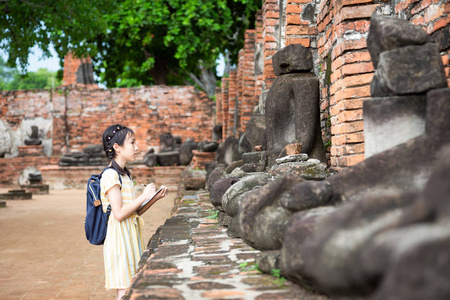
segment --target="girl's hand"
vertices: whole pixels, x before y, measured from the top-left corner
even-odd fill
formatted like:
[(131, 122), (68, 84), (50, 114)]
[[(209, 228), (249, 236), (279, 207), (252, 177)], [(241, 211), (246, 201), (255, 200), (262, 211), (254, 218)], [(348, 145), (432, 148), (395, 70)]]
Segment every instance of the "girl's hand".
[(158, 197), (158, 200), (163, 198), (167, 195), (168, 191), (168, 188), (166, 186), (162, 185), (161, 187), (162, 189), (158, 194), (156, 197)]
[(156, 192), (156, 188), (154, 184), (152, 183), (148, 185), (146, 185), (144, 190), (142, 194), (146, 200), (147, 199), (149, 198)]

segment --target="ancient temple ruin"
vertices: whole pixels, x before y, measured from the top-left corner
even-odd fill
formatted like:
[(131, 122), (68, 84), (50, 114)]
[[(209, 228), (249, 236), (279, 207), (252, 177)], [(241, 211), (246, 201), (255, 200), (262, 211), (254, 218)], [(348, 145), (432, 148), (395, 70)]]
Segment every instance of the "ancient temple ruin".
[[(290, 155), (282, 147), (289, 143), (309, 145), (296, 130), (302, 131), (305, 120), (314, 120), (315, 114), (304, 111), (314, 111), (314, 102), (306, 100), (315, 92), (312, 84), (298, 83), (291, 87), (294, 80), (312, 80), (290, 61), (301, 65), (310, 55), (305, 48), (291, 45), (278, 51), (273, 57), (273, 67), (277, 76), (268, 93), (265, 104), (266, 128), (266, 144), (250, 153), (244, 153), (242, 163), (214, 168), (208, 180), (211, 202), (219, 211), (219, 220), (227, 229), (228, 235), (242, 238), (249, 246), (262, 251), (256, 261), (260, 270), (267, 273), (279, 268), (282, 275), (304, 287), (332, 297), (351, 299), (446, 299), (450, 294), (450, 290), (444, 283), (450, 279), (450, 275), (445, 269), (450, 265), (450, 261), (445, 253), (450, 240), (449, 217), (443, 212), (447, 211), (450, 166), (450, 91), (438, 44), (423, 30), (407, 21), (394, 17), (372, 14), (367, 44), (376, 71), (370, 84), (371, 99), (365, 100), (363, 104), (365, 143), (368, 148), (365, 160), (336, 174), (331, 174), (320, 160), (308, 157), (316, 155), (310, 146)], [(250, 162), (264, 164), (265, 168), (253, 169), (244, 167)], [(310, 125), (307, 130), (310, 136), (314, 133), (314, 126)], [(251, 132), (245, 131), (245, 139), (251, 139)], [(296, 57), (279, 61), (279, 57), (288, 56)], [(284, 77), (293, 71), (297, 70), (291, 78)], [(297, 111), (305, 103), (309, 103), (304, 108)]]

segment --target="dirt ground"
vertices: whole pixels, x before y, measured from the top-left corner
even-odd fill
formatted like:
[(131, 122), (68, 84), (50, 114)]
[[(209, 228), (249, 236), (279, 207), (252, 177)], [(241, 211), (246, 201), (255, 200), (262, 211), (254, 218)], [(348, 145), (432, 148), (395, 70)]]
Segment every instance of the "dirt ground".
[[(7, 208), (0, 208), (0, 299), (108, 299), (114, 298), (116, 291), (107, 291), (104, 287), (104, 273), (102, 247), (89, 244), (85, 237), (84, 224), (86, 201), (85, 190), (51, 190), (49, 195), (33, 195), (33, 200), (7, 200)], [(176, 191), (171, 191), (167, 197), (159, 201), (143, 215), (145, 223), (144, 236), (147, 242), (159, 226), (163, 224), (170, 215), (176, 195)], [(6, 193), (9, 189), (2, 188), (0, 193)]]

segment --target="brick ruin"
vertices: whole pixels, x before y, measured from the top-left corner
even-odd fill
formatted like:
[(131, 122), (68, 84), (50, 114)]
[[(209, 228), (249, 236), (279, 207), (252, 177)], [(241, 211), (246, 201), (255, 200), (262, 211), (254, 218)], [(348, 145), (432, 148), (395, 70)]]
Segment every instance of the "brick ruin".
[[(222, 125), (223, 140), (230, 136), (239, 137), (256, 108), (263, 113), (265, 98), (276, 77), (272, 65), (272, 56), (280, 49), (291, 44), (300, 44), (312, 50), (314, 66), (313, 71), (319, 79), (321, 131), (329, 166), (339, 169), (354, 165), (364, 160), (363, 102), (370, 98), (370, 85), (374, 70), (366, 44), (371, 15), (375, 13), (400, 17), (420, 26), (434, 38), (439, 47), (446, 74), (449, 81), (449, 38), (450, 6), (446, 0), (433, 1), (417, 0), (394, 1), (352, 0), (335, 1), (327, 0), (265, 0), (261, 9), (257, 14), (256, 29), (246, 31), (244, 47), (240, 52), (238, 64), (222, 82), (217, 91), (215, 104), (204, 94), (189, 86), (156, 86), (133, 88), (100, 89), (92, 80), (92, 67), (88, 58), (75, 59), (69, 54), (65, 61), (63, 86), (53, 90), (13, 91), (0, 93), (1, 118), (0, 123), (0, 152), (5, 148), (13, 149), (0, 160), (1, 168), (0, 183), (12, 183), (22, 169), (31, 164), (38, 166), (57, 163), (58, 157), (64, 153), (80, 151), (88, 145), (99, 144), (100, 135), (108, 125), (118, 122), (129, 125), (136, 133), (139, 141), (142, 155), (151, 148), (158, 150), (160, 133), (169, 132), (184, 139), (191, 138), (198, 142), (211, 139), (212, 128), (215, 124)], [(23, 140), (29, 137), (31, 125), (38, 125), (42, 146), (23, 146)]]
[[(23, 169), (28, 166), (41, 167), (47, 165), (57, 165), (60, 156), (66, 153), (78, 152), (90, 145), (101, 144), (101, 135), (108, 126), (115, 123), (122, 123), (133, 129), (137, 137), (141, 160), (149, 149), (159, 150), (161, 134), (168, 132), (183, 139), (191, 138), (197, 141), (211, 140), (212, 136), (214, 104), (205, 93), (196, 91), (193, 86), (151, 86), (132, 88), (101, 89), (90, 80), (92, 73), (92, 66), (89, 59), (76, 59), (70, 54), (65, 58), (64, 78), (62, 86), (52, 90), (25, 90), (2, 92), (0, 96), (1, 118), (0, 122), (1, 136), (4, 143), (0, 146), (3, 158), (0, 159), (0, 183), (5, 184), (14, 183)], [(22, 144), (30, 135), (32, 126), (37, 126), (39, 131), (38, 135), (42, 145), (30, 146)]]
[[(346, 79), (354, 77), (331, 73), (330, 99), (338, 99), (336, 104), (330, 102), (332, 143), (330, 157), (332, 168), (327, 167), (314, 149), (322, 134), (319, 125), (318, 75), (309, 72), (313, 67), (313, 50), (295, 43), (279, 50), (272, 56), (275, 78), (265, 100), (265, 115), (253, 114), (238, 145), (244, 150), (241, 162), (217, 167), (211, 172), (207, 183), (211, 202), (218, 211), (218, 222), (226, 229), (229, 236), (242, 239), (253, 248), (261, 251), (254, 260), (260, 271), (271, 275), (275, 269), (284, 277), (302, 287), (333, 299), (448, 299), (450, 289), (441, 283), (448, 282), (450, 273), (443, 270), (449, 261), (444, 254), (450, 239), (448, 207), (450, 186), (446, 183), (450, 178), (450, 92), (448, 80), (448, 50), (443, 51), (437, 35), (432, 36), (409, 20), (370, 12), (370, 27), (364, 41), (375, 71), (365, 72), (372, 76), (370, 83), (355, 87), (341, 86)], [(358, 142), (349, 143), (349, 136), (364, 135), (364, 153), (335, 157), (333, 151), (337, 138), (344, 137), (343, 147), (358, 146)], [(258, 136), (252, 125), (264, 118), (266, 144), (259, 138), (261, 147), (244, 147), (247, 136)], [(363, 131), (338, 135), (334, 129), (336, 120), (344, 122), (340, 126), (363, 123)], [(336, 106), (354, 99), (362, 102), (363, 108), (335, 113)], [(364, 160), (335, 174), (333, 169), (345, 167), (335, 164), (360, 158)], [(364, 120), (339, 120), (345, 114), (361, 114)], [(339, 58), (340, 49), (333, 48), (330, 59)], [(357, 94), (359, 89), (368, 91), (370, 97)], [(378, 10), (378, 5), (368, 5), (369, 10)], [(237, 138), (231, 135), (225, 143)], [(355, 53), (349, 50), (340, 56)]]
[(246, 124), (252, 114), (256, 105), (264, 106), (265, 97), (275, 78), (272, 63), (272, 56), (280, 49), (291, 44), (300, 44), (311, 49), (314, 57), (314, 73), (320, 78), (320, 96), (321, 126), (324, 145), (327, 149), (328, 164), (337, 169), (343, 168), (357, 164), (365, 159), (363, 109), (363, 102), (370, 98), (370, 85), (374, 71), (366, 41), (370, 23), (370, 17), (373, 13), (398, 17), (420, 26), (433, 37), (439, 47), (447, 78), (450, 83), (449, 65), (450, 46), (449, 42), (450, 4), (445, 0), (436, 1), (416, 0), (395, 1), (353, 0), (334, 1), (330, 0), (264, 0), (262, 9), (257, 13), (256, 30), (246, 30), (244, 48), (240, 51), (238, 67), (231, 72), (229, 78), (222, 78), (222, 87), (217, 89), (217, 124), (223, 124), (223, 136), (238, 136), (240, 132), (244, 132)]

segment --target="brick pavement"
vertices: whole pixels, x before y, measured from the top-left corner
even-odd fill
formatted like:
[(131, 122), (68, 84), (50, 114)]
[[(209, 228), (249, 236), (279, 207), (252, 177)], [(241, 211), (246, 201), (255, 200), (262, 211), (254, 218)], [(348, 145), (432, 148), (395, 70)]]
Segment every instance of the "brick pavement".
[[(86, 189), (72, 189), (70, 190), (51, 190), (49, 195), (33, 195), (32, 200), (6, 200), (6, 207), (0, 209), (0, 300), (73, 299), (114, 299), (116, 292), (104, 289), (104, 276), (102, 247), (94, 246), (87, 242), (83, 227), (86, 203)], [(144, 230), (144, 238), (149, 240), (158, 227), (170, 216), (177, 190), (173, 189), (169, 196), (157, 202), (143, 217), (145, 221)], [(1, 188), (0, 193), (4, 193), (13, 188)]]
[(241, 239), (231, 238), (226, 234), (226, 229), (219, 225), (217, 220), (208, 218), (214, 209), (210, 202), (208, 192), (186, 192), (177, 205), (177, 209), (171, 218), (167, 220), (163, 226), (159, 227), (149, 243), (149, 247), (142, 257), (139, 271), (125, 297), (127, 299), (258, 299), (300, 299), (323, 300), (328, 298), (311, 293), (288, 281), (283, 281), (273, 276), (260, 273), (256, 270), (251, 270), (256, 256), (259, 252), (245, 244)]

